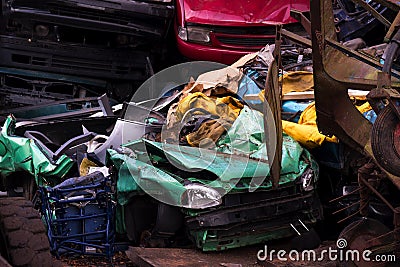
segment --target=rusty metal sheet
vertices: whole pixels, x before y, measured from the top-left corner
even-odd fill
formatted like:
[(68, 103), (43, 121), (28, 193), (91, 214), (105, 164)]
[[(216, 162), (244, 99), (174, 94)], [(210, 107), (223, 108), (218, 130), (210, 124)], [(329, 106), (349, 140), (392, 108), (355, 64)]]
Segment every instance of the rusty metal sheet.
[[(378, 69), (383, 67), (377, 61), (375, 62), (356, 51), (350, 51), (338, 42), (336, 35), (333, 16), (332, 0), (324, 0), (322, 1), (311, 1), (311, 8), (312, 34), (315, 95), (319, 130), (326, 135), (334, 135), (347, 144), (360, 152), (364, 152), (364, 146), (367, 144), (371, 130), (371, 125), (356, 109), (348, 96), (348, 88), (357, 89), (370, 90), (376, 87)], [(399, 79), (392, 78), (392, 83), (393, 87), (399, 87)]]
[[(313, 48), (314, 83), (317, 114), (317, 122), (319, 130), (326, 135), (334, 135), (347, 145), (363, 154), (370, 156), (374, 158), (371, 147), (371, 142), (370, 138), (372, 126), (358, 111), (348, 96), (348, 89), (361, 89), (369, 91), (377, 87), (379, 78), (377, 74), (383, 67), (378, 61), (367, 57), (356, 51), (348, 49), (338, 42), (335, 30), (332, 2), (331, 0), (323, 0), (321, 1), (311, 1), (312, 42)], [(391, 86), (395, 89), (400, 89), (400, 84), (399, 78), (399, 73), (392, 70)], [(386, 1), (376, 1), (399, 11), (397, 3)], [(388, 175), (391, 181), (400, 189), (400, 178), (389, 174)]]

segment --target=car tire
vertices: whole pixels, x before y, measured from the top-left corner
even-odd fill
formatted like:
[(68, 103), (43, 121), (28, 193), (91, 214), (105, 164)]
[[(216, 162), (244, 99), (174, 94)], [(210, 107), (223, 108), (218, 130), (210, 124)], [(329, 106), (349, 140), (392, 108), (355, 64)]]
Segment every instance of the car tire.
[(375, 122), (372, 128), (371, 134), (371, 138), (372, 150), (376, 160), (383, 168), (392, 174), (399, 176), (400, 174), (400, 157), (399, 153), (400, 147), (400, 143), (398, 139), (400, 132), (400, 124), (399, 120), (396, 115), (388, 105), (379, 113)]
[[(343, 229), (338, 238), (336, 246), (344, 251), (345, 256), (348, 250), (355, 250), (361, 252), (368, 250), (373, 250), (382, 247), (389, 247), (394, 242), (392, 234), (387, 234), (390, 232), (389, 228), (377, 220), (364, 217), (351, 223)], [(364, 261), (361, 256), (359, 260), (346, 259), (342, 261), (337, 260), (337, 266), (344, 267), (365, 267), (372, 266), (370, 267), (382, 266), (372, 261)], [(391, 262), (387, 262), (384, 266), (390, 267)], [(371, 244), (367, 241), (375, 239), (374, 243)]]
[(0, 242), (1, 255), (8, 260), (12, 266), (55, 266), (49, 248), (49, 244), (44, 225), (37, 210), (34, 209), (31, 202), (21, 197), (9, 197), (0, 199)]

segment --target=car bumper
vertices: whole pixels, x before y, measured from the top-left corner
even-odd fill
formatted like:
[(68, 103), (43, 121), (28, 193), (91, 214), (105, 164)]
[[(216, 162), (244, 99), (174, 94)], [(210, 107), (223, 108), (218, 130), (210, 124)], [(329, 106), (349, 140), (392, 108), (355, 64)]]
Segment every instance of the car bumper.
[(184, 41), (177, 37), (177, 45), (179, 50), (181, 54), (189, 59), (194, 60), (207, 61), (211, 61), (218, 62), (229, 65), (233, 63), (243, 56), (253, 52), (259, 51), (250, 49), (246, 50), (236, 50), (220, 48), (216, 48), (211, 46), (188, 42)]
[(224, 207), (211, 211), (201, 213), (194, 216), (190, 216), (186, 218), (186, 224), (197, 247), (205, 251), (216, 251), (245, 246), (296, 235), (296, 233), (291, 224), (302, 232), (307, 231), (301, 223), (311, 226), (318, 220), (322, 219), (322, 208), (318, 197), (314, 192), (302, 195), (294, 195), (278, 199), (270, 199), (238, 206), (225, 208)]
[(117, 50), (108, 48), (96, 48), (79, 45), (70, 45), (45, 41), (31, 41), (22, 38), (0, 35), (0, 58), (3, 67), (62, 74), (67, 75), (81, 76), (105, 80), (136, 80), (141, 81), (146, 78), (142, 67), (146, 65), (146, 57), (149, 54), (145, 52), (121, 49)]
[(154, 4), (138, 1), (125, 1), (121, 0), (109, 1), (99, 1), (69, 0), (51, 1), (46, 0), (37, 2), (18, 1), (14, 2), (2, 12), (8, 17), (14, 20), (21, 21), (27, 20), (45, 24), (65, 26), (102, 32), (116, 33), (150, 38), (154, 40), (156, 38), (162, 38), (166, 33), (166, 26), (172, 18), (174, 13), (174, 9), (172, 5)]

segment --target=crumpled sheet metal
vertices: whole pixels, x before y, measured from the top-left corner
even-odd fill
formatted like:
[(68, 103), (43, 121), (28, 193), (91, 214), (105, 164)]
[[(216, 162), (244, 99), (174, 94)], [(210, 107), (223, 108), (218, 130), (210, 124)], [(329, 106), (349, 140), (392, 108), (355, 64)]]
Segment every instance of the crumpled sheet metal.
[[(123, 205), (127, 204), (133, 195), (143, 194), (141, 187), (147, 189), (151, 188), (153, 192), (145, 191), (149, 194), (153, 193), (157, 195), (161, 194), (165, 197), (170, 199), (170, 203), (181, 204), (181, 196), (186, 190), (180, 182), (166, 172), (150, 164), (117, 152), (109, 148), (108, 153), (108, 160), (111, 160), (115, 167), (117, 167), (118, 171), (117, 192), (118, 192), (117, 199), (119, 204)], [(143, 141), (151, 143), (150, 141)]]
[[(218, 70), (205, 73), (199, 76), (195, 82), (191, 81), (181, 92), (181, 98), (178, 103), (173, 104), (168, 111), (167, 118), (167, 129), (173, 129), (173, 127), (179, 125), (189, 112), (191, 116), (200, 115), (214, 115), (219, 118), (217, 119), (203, 123), (198, 130), (186, 136), (187, 142), (192, 146), (210, 147), (230, 127), (237, 117), (243, 105), (239, 100), (231, 96), (225, 96), (233, 93), (238, 95), (245, 92), (238, 92), (239, 88), (246, 91), (249, 89), (242, 86), (244, 81), (251, 82), (256, 86), (253, 81), (244, 75), (240, 68), (252, 61), (256, 60), (260, 60), (266, 64), (270, 64), (273, 60), (272, 52), (274, 47), (267, 45), (257, 53), (247, 54), (241, 58), (231, 66)], [(177, 133), (164, 133), (163, 140), (173, 137)], [(194, 112), (190, 111), (197, 110)]]
[[(183, 183), (184, 178), (176, 175), (171, 174), (154, 164), (150, 163), (145, 153), (152, 150), (151, 161), (167, 160), (179, 166), (189, 174), (194, 171), (203, 170), (210, 172), (210, 176), (201, 180), (195, 179), (190, 180), (202, 183), (228, 191), (232, 190), (243, 191), (251, 191), (257, 189), (270, 189), (272, 185), (271, 181), (267, 178), (270, 170), (265, 145), (262, 141), (263, 135), (262, 114), (244, 107), (248, 112), (242, 112), (228, 132), (229, 138), (221, 139), (216, 150), (162, 143), (141, 139), (125, 145), (131, 151), (131, 155), (121, 154), (112, 149), (108, 149), (108, 158), (118, 170), (117, 188), (118, 192), (118, 202), (122, 205), (127, 204), (131, 195), (142, 194), (141, 185), (147, 186), (151, 184), (158, 193), (162, 192), (172, 199), (176, 203), (180, 203), (180, 198), (185, 189)], [(311, 165), (317, 180), (318, 174), (318, 167), (307, 150), (303, 148), (289, 136), (284, 135), (283, 144), (282, 169), (279, 185), (286, 184), (294, 181)], [(243, 125), (249, 125), (249, 119), (261, 123), (250, 130), (252, 132), (243, 132)], [(235, 185), (243, 178), (250, 178), (244, 180), (250, 180), (244, 187), (242, 182), (240, 187)], [(240, 156), (235, 148), (241, 148)], [(249, 141), (243, 141), (246, 137)]]
[[(210, 1), (186, 0), (183, 3), (185, 19), (188, 22), (193, 23), (206, 24), (210, 23), (210, 20), (217, 21), (219, 26), (230, 26), (234, 23), (245, 27), (248, 24), (261, 26), (292, 23), (296, 22), (293, 17), (290, 16), (290, 10), (295, 7), (298, 9), (305, 10), (306, 6), (299, 1), (259, 1), (247, 1), (245, 2), (241, 0), (225, 1)], [(235, 8), (235, 12), (231, 12), (232, 8)]]
[(41, 185), (46, 177), (54, 176), (61, 178), (69, 171), (73, 164), (73, 161), (65, 155), (62, 155), (56, 162), (52, 163), (40, 149), (33, 140), (22, 137), (14, 136), (15, 118), (8, 116), (1, 130), (0, 139), (0, 176), (5, 177), (17, 171), (25, 171), (34, 176), (38, 185)]
[[(205, 93), (205, 87), (201, 84), (192, 83), (186, 87), (179, 102), (171, 106), (168, 112), (167, 127), (168, 131), (189, 117), (198, 116), (222, 117), (225, 121), (230, 121), (223, 131), (216, 136), (201, 135), (192, 140), (190, 135), (186, 135), (188, 143), (196, 147), (173, 144), (166, 142), (160, 143), (143, 139), (124, 145), (128, 155), (124, 155), (112, 150), (108, 150), (110, 162), (119, 170), (119, 180), (117, 185), (120, 203), (127, 203), (130, 195), (141, 193), (140, 183), (153, 183), (157, 188), (165, 186), (163, 192), (167, 193), (173, 189), (178, 192), (185, 189), (182, 182), (186, 176), (194, 171), (202, 170), (210, 172), (210, 177), (199, 178), (189, 177), (190, 179), (227, 190), (241, 190), (252, 191), (257, 188), (270, 189), (272, 185), (268, 177), (270, 170), (268, 155), (264, 137), (264, 121), (261, 113), (250, 108), (231, 96), (225, 97), (218, 97), (214, 94)], [(295, 181), (311, 164), (317, 178), (318, 168), (308, 152), (289, 136), (284, 135), (282, 169), (279, 184), (284, 184)], [(240, 63), (241, 66), (250, 60), (254, 60), (258, 55), (264, 61), (273, 59), (270, 47), (266, 47), (261, 54), (253, 54)], [(183, 171), (178, 176), (171, 173), (159, 164), (153, 164), (160, 161), (164, 163), (170, 162), (173, 166), (181, 166)], [(197, 147), (200, 141), (211, 137), (217, 146), (205, 150), (203, 146)], [(248, 182), (245, 186), (240, 188), (235, 186), (239, 180)], [(169, 197), (176, 198), (174, 203), (180, 203), (179, 194)], [(211, 129), (214, 129), (203, 122), (202, 124)]]

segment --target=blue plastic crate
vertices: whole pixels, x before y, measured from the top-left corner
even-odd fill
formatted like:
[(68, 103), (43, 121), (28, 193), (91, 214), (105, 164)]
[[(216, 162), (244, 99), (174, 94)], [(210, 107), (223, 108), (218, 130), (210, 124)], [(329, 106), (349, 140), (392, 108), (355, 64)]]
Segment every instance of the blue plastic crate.
[(86, 255), (94, 255), (105, 256), (111, 259), (114, 252), (115, 224), (115, 204), (113, 200), (112, 184), (111, 180), (97, 172), (86, 176), (75, 178), (71, 178), (54, 187), (40, 187), (41, 199), (42, 203), (41, 210), (47, 226), (51, 251), (58, 256), (67, 253)]

